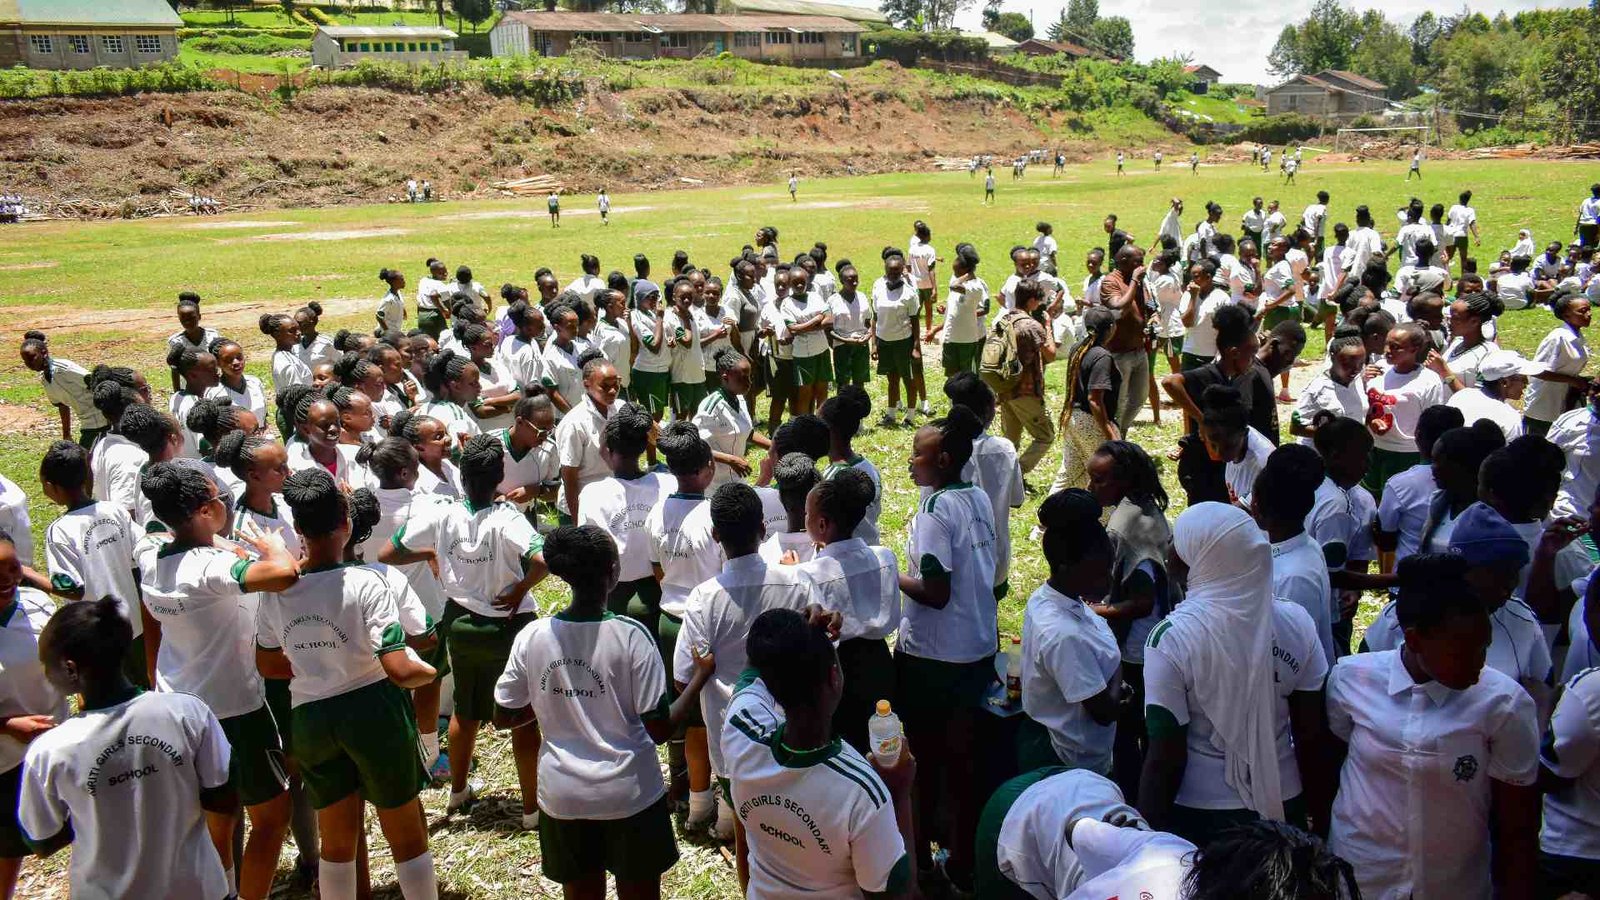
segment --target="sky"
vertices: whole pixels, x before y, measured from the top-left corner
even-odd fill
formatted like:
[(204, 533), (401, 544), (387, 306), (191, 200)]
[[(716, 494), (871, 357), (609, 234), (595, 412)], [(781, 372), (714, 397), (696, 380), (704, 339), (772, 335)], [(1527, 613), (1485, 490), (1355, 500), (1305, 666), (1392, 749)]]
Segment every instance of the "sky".
[[(1267, 57), (1283, 26), (1304, 18), (1311, 4), (1278, 0), (1238, 0), (1186, 3), (1181, 0), (1100, 0), (1101, 15), (1125, 15), (1133, 24), (1136, 58), (1141, 61), (1184, 54), (1221, 72), (1225, 82), (1277, 83), (1267, 72)], [(1420, 13), (1431, 8), (1437, 16), (1448, 13), (1450, 6), (1426, 0), (1387, 0), (1383, 4), (1351, 3), (1358, 11), (1376, 7), (1405, 27)], [(1040, 37), (1066, 6), (1066, 0), (1008, 0), (1001, 9), (1030, 14)], [(1472, 5), (1472, 9), (1492, 17), (1501, 10), (1509, 14), (1535, 8), (1584, 6), (1587, 0), (1497, 0), (1492, 4)], [(982, 0), (957, 16), (957, 25), (964, 30), (981, 30)], [(867, 0), (840, 0), (858, 5), (876, 5)], [(1217, 52), (1217, 45), (1226, 46), (1228, 53)]]

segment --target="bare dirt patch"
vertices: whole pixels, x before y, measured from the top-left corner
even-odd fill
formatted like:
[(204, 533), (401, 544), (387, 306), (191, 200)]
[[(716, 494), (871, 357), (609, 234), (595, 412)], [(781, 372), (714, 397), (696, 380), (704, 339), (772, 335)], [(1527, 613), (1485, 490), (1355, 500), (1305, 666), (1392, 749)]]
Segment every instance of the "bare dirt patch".
[[(51, 335), (113, 330), (127, 334), (124, 341), (112, 342), (98, 358), (105, 359), (129, 342), (148, 337), (164, 338), (174, 333), (178, 327), (171, 309), (149, 310), (132, 309), (75, 311), (67, 308), (52, 308), (49, 322), (38, 322), (37, 310), (21, 309), (0, 311), (0, 332), (19, 333), (25, 329), (37, 329)], [(225, 336), (260, 338), (256, 330), (260, 314), (277, 311), (290, 312), (301, 304), (295, 301), (267, 301), (229, 304), (206, 302), (205, 323)], [(376, 303), (373, 298), (319, 298), (326, 315), (355, 314)]]
[(45, 414), (40, 408), (12, 404), (0, 401), (0, 432), (11, 434), (23, 432), (34, 432), (47, 430), (58, 422), (57, 418)]
[(19, 271), (48, 269), (58, 267), (60, 262), (49, 260), (24, 263), (10, 264), (0, 265), (0, 271)]
[(182, 226), (186, 229), (197, 230), (226, 230), (268, 227), (277, 228), (294, 226), (301, 223), (290, 221), (263, 221), (205, 221), (192, 223)]
[(287, 232), (259, 235), (238, 239), (246, 241), (336, 241), (383, 237), (398, 237), (410, 232), (406, 229), (379, 227), (381, 228), (340, 230), (334, 231)]

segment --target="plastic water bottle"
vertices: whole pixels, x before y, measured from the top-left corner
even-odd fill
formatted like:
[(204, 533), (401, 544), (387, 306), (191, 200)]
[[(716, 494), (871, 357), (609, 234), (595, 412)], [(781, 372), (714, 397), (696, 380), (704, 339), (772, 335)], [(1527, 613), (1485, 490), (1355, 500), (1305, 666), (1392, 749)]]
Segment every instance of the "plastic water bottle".
[(876, 713), (869, 719), (868, 728), (871, 753), (881, 767), (888, 769), (896, 765), (902, 752), (903, 738), (902, 726), (898, 716), (893, 713), (889, 701), (880, 699), (876, 705)]
[(1008, 706), (1015, 706), (1020, 705), (1022, 698), (1022, 650), (1019, 638), (1013, 638), (1007, 655), (1006, 666), (1006, 697)]

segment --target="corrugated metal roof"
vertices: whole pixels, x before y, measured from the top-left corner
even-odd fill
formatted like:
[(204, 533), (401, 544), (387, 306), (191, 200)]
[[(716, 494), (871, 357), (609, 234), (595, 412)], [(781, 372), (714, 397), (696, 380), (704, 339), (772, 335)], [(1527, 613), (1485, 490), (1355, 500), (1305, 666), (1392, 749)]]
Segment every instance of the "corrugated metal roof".
[(551, 12), (507, 12), (503, 20), (516, 21), (533, 30), (560, 33), (584, 31), (605, 32), (625, 32), (648, 31), (655, 33), (752, 32), (790, 29), (809, 32), (844, 33), (865, 32), (865, 28), (857, 23), (831, 16), (770, 15), (645, 14), (637, 15), (605, 13)]
[(183, 22), (166, 0), (0, 0), (0, 23), (87, 25), (109, 26), (114, 25), (180, 27)]
[(983, 39), (991, 49), (1011, 49), (1017, 47), (1018, 42), (1002, 34), (991, 31), (968, 33), (969, 35)]
[(445, 28), (434, 26), (320, 26), (317, 30), (334, 38), (427, 38), (454, 39), (458, 37), (457, 33)]
[(818, 2), (814, 0), (721, 0), (719, 6), (728, 8), (739, 14), (752, 13), (772, 13), (792, 15), (837, 16), (851, 21), (888, 23), (888, 18), (876, 8), (843, 3)]
[(1380, 91), (1386, 88), (1384, 84), (1349, 71), (1329, 69), (1325, 69), (1315, 74), (1324, 78), (1331, 77), (1344, 80), (1358, 87), (1367, 89)]

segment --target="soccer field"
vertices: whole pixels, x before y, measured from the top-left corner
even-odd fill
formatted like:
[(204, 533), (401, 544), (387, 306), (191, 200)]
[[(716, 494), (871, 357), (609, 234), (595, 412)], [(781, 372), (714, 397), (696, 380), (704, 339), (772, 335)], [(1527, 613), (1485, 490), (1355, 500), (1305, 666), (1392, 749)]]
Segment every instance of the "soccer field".
[[(0, 327), (14, 348), (27, 328), (49, 332), (53, 353), (89, 366), (102, 362), (138, 366), (165, 395), (164, 338), (178, 329), (172, 307), (181, 289), (201, 293), (206, 324), (245, 344), (252, 372), (268, 382), (269, 341), (255, 326), (260, 313), (292, 310), (312, 299), (324, 305), (323, 332), (370, 327), (382, 288), (375, 276), (381, 266), (401, 268), (413, 290), (428, 257), (470, 267), (492, 294), (506, 281), (531, 287), (533, 270), (548, 265), (565, 284), (578, 274), (580, 253), (597, 254), (605, 271), (632, 272), (632, 255), (645, 252), (661, 280), (675, 249), (719, 275), (760, 225), (775, 226), (786, 258), (825, 241), (831, 263), (850, 257), (870, 282), (884, 246), (904, 247), (915, 219), (927, 221), (942, 257), (949, 258), (955, 242), (970, 241), (983, 257), (979, 272), (995, 291), (1010, 272), (1009, 248), (1032, 242), (1036, 221), (1052, 222), (1060, 248), (1061, 275), (1077, 294), (1085, 250), (1106, 244), (1101, 219), (1113, 212), (1141, 246), (1148, 246), (1172, 196), (1185, 199), (1187, 233), (1212, 199), (1224, 206), (1223, 229), (1233, 234), (1253, 195), (1278, 200), (1292, 224), (1320, 189), (1332, 194), (1329, 222), (1354, 222), (1354, 206), (1368, 204), (1380, 231), (1391, 238), (1397, 227), (1393, 211), (1413, 196), (1450, 206), (1461, 190), (1472, 189), (1482, 231), (1481, 270), (1526, 227), (1538, 243), (1570, 240), (1575, 213), (1595, 170), (1572, 162), (1424, 162), (1425, 181), (1405, 183), (1406, 162), (1326, 163), (1310, 158), (1293, 186), (1247, 165), (1202, 166), (1196, 175), (1174, 157), (1157, 173), (1146, 158), (1128, 159), (1128, 176), (1118, 178), (1110, 161), (1070, 167), (1059, 179), (1037, 164), (1018, 182), (999, 166), (996, 204), (984, 207), (982, 177), (959, 173), (889, 175), (801, 182), (798, 203), (781, 186), (612, 194), (612, 224), (602, 227), (591, 195), (565, 197), (562, 228), (551, 229), (542, 199), (344, 207), (101, 223), (51, 222), (0, 229)], [(443, 821), (443, 791), (426, 792), (443, 895), (455, 897), (559, 896), (559, 888), (538, 876), (536, 836), (515, 831), (516, 782), (506, 739), (489, 734), (480, 745), (487, 798), (471, 818)], [(37, 460), (59, 431), (36, 378), (13, 358), (0, 375), (0, 471), (30, 493), (36, 542), (58, 512), (41, 496)], [(879, 429), (869, 423), (855, 446), (884, 473), (883, 534), (897, 550), (916, 494), (906, 471), (911, 429)], [(682, 843), (683, 862), (668, 876), (664, 897), (736, 897), (733, 870), (710, 845)], [(1002, 635), (1019, 635), (1026, 594), (1045, 577), (1042, 560), (1026, 541), (1038, 495), (1013, 514), (1013, 590), (1000, 609)], [(1536, 308), (1501, 318), (1501, 343), (1529, 355), (1556, 319)], [(1159, 427), (1135, 427), (1130, 435), (1163, 464), (1175, 511), (1182, 501), (1165, 455), (1178, 436), (1178, 415), (1168, 408)], [(60, 859), (27, 868), (22, 896), (66, 896)], [(934, 406), (944, 408), (935, 348), (927, 374)], [(1028, 480), (1044, 488), (1060, 457), (1058, 447)], [(392, 882), (380, 837), (373, 850), (376, 881)], [(558, 584), (549, 582), (538, 593), (547, 612), (560, 608)], [(1049, 403), (1060, 403), (1063, 365), (1051, 367)], [(872, 388), (875, 404), (885, 401), (881, 383)]]

